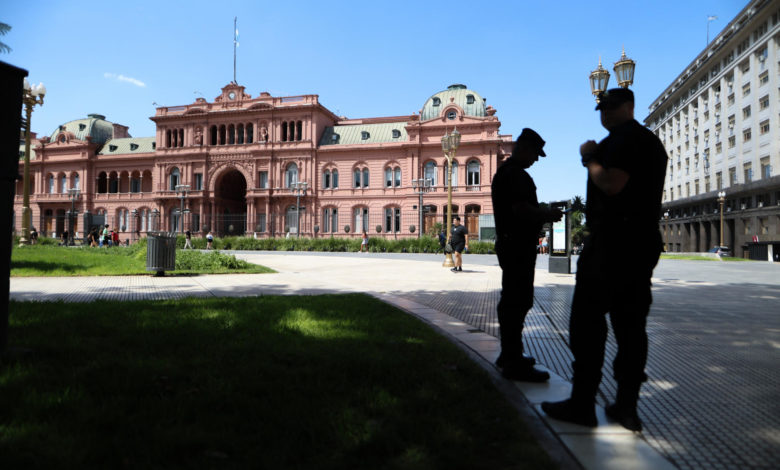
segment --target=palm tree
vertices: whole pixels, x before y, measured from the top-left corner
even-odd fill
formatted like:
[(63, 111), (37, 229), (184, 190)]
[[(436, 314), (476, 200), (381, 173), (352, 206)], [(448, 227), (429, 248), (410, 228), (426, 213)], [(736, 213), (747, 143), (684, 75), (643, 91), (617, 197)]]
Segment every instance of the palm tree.
[[(0, 36), (3, 36), (11, 30), (11, 26), (7, 24), (3, 23), (0, 23)], [(0, 42), (0, 53), (10, 53), (12, 49), (9, 46), (2, 42)]]
[(583, 211), (585, 206), (585, 202), (582, 197), (583, 196), (576, 195), (572, 200), (572, 207), (573, 211)]

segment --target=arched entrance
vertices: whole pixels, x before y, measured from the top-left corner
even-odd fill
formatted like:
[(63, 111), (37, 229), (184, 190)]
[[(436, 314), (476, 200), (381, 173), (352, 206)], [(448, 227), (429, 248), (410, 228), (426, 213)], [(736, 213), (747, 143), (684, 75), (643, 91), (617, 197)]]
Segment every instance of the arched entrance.
[(246, 229), (247, 209), (246, 197), (247, 183), (245, 178), (242, 173), (235, 169), (232, 169), (224, 173), (216, 183), (215, 200), (217, 218), (214, 225), (218, 235), (222, 237), (243, 235)]

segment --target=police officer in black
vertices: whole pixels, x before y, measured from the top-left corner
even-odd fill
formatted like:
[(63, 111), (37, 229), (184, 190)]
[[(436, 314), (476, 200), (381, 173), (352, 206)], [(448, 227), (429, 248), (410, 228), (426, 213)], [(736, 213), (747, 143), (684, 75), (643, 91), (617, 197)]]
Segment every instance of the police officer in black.
[(535, 359), (523, 355), (522, 333), (525, 318), (533, 303), (533, 285), (539, 232), (545, 222), (560, 220), (562, 213), (557, 209), (540, 208), (533, 179), (526, 171), (537, 161), (539, 156), (546, 156), (543, 147), (546, 143), (533, 129), (525, 128), (515, 142), (511, 156), (499, 168), (492, 181), (492, 199), (497, 234), (496, 248), (499, 264), (502, 269), (502, 285), (501, 296), (497, 308), (501, 340), (501, 352), (496, 362), (504, 377), (513, 380), (533, 382), (543, 382), (549, 379), (549, 373), (534, 367)]
[(641, 431), (643, 426), (636, 410), (641, 385), (647, 378), (644, 371), (647, 359), (646, 321), (651, 302), (651, 276), (662, 249), (662, 240), (658, 224), (661, 211), (661, 199), (668, 156), (661, 142), (654, 134), (634, 120), (634, 95), (629, 89), (610, 89), (601, 95), (597, 109), (601, 111), (601, 123), (610, 133), (600, 144), (589, 140), (580, 147), (582, 162), (588, 171), (586, 218), (590, 233), (579, 259), (570, 322), (570, 346), (574, 357), (572, 394), (568, 400), (552, 403), (546, 402), (541, 406), (550, 417), (591, 427), (596, 426), (595, 399), (602, 376), (601, 372), (607, 335), (606, 313), (608, 312), (619, 350), (613, 363), (613, 373), (618, 385), (616, 401), (605, 408), (607, 416), (630, 430)]

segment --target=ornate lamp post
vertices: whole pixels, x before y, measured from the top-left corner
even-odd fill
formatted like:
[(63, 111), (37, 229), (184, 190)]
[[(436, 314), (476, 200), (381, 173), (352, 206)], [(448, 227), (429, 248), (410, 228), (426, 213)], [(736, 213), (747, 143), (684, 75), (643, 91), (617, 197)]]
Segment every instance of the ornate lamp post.
[(183, 234), (184, 222), (184, 214), (189, 212), (189, 210), (185, 211), (184, 207), (185, 201), (190, 190), (191, 186), (187, 185), (180, 184), (175, 186), (175, 191), (177, 195), (180, 199), (179, 220), (179, 232)]
[(74, 233), (76, 213), (75, 210), (75, 203), (80, 197), (80, 188), (69, 188), (68, 191), (68, 196), (71, 202), (71, 210), (69, 214), (69, 237), (68, 244), (73, 247), (74, 243)]
[[(619, 87), (626, 88), (633, 84), (634, 73), (636, 64), (633, 60), (627, 57), (624, 48), (621, 57), (614, 65), (614, 69), (617, 79)], [(599, 96), (608, 89), (608, 84), (610, 75), (608, 71), (602, 67), (600, 57), (597, 69), (591, 72), (589, 76), (591, 90), (597, 102), (599, 102)]]
[(30, 188), (30, 156), (31, 138), (30, 134), (32, 109), (36, 105), (43, 105), (46, 90), (45, 86), (41, 83), (31, 86), (25, 77), (23, 87), (23, 102), (25, 106), (25, 117), (24, 121), (25, 143), (23, 186), (22, 234), (20, 240), (20, 245), (28, 245), (30, 241), (31, 211), (29, 204)]
[[(448, 190), (447, 215), (447, 243), (450, 243), (452, 218), (452, 166), (453, 160), (460, 143), (461, 135), (455, 128), (451, 134), (446, 133), (442, 138), (442, 148), (448, 162), (448, 174), (447, 178)], [(454, 267), (454, 262), (451, 253), (447, 253), (442, 267)]]
[(297, 182), (291, 183), (290, 188), (296, 196), (296, 226), (297, 238), (300, 238), (300, 198), (306, 196), (308, 186), (308, 182)]
[(412, 186), (419, 197), (418, 213), (419, 217), (418, 224), (418, 238), (422, 237), (423, 217), (423, 194), (429, 191), (432, 185), (432, 179), (420, 178), (418, 179), (412, 179)]
[(720, 208), (720, 248), (727, 248), (724, 242), (724, 206), (726, 199), (726, 195), (725, 191), (718, 191), (718, 200)]

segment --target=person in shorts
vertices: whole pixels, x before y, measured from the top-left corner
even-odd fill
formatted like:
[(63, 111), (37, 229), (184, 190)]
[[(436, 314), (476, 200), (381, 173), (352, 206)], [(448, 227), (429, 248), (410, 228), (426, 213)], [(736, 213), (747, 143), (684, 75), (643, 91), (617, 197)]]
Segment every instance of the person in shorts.
[(453, 272), (462, 272), (462, 254), (464, 249), (468, 249), (468, 231), (465, 226), (460, 224), (461, 218), (456, 215), (453, 219), (453, 225), (451, 230), (450, 243), (454, 253), (454, 262), (455, 266), (450, 270)]

